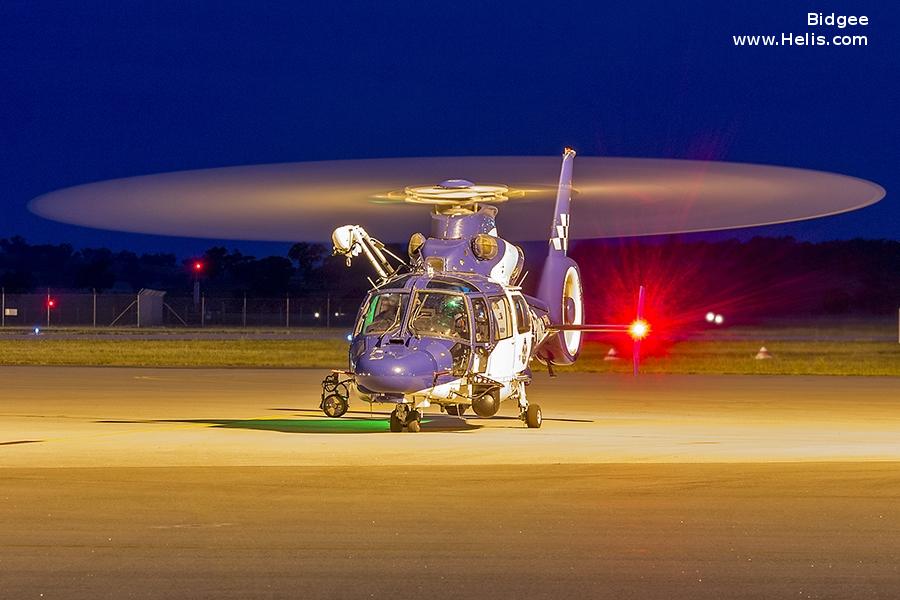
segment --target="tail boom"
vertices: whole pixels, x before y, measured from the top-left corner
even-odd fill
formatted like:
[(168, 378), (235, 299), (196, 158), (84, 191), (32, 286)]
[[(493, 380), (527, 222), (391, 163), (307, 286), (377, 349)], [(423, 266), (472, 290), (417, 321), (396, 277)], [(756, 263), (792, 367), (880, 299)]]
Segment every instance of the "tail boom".
[[(547, 304), (550, 322), (568, 325), (577, 325), (583, 323), (583, 296), (580, 271), (576, 262), (567, 256), (574, 157), (577, 153), (569, 147), (563, 151), (559, 182), (550, 233), (548, 254), (545, 260), (537, 290), (537, 297)], [(542, 343), (542, 347), (538, 351), (538, 357), (549, 364), (566, 365), (575, 361), (581, 346), (581, 333), (578, 329), (556, 331)]]

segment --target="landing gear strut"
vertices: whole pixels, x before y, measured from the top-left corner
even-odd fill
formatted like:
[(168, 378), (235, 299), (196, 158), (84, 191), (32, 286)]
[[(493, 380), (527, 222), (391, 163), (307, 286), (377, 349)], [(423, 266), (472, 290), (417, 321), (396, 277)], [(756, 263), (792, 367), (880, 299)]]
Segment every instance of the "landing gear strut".
[(421, 424), (422, 414), (420, 410), (412, 408), (405, 404), (398, 404), (392, 412), (390, 416), (390, 432), (399, 432), (403, 431), (404, 427), (410, 432), (415, 433), (421, 431)]
[(542, 415), (540, 406), (536, 404), (530, 404), (527, 400), (525, 388), (529, 381), (524, 381), (519, 383), (518, 398), (520, 412), (519, 417), (526, 425), (529, 428), (540, 428), (542, 423)]

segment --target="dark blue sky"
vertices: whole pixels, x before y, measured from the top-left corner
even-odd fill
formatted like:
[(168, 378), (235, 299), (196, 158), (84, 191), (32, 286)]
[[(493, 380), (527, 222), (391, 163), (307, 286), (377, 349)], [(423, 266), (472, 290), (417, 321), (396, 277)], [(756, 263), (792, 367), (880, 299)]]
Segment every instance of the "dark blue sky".
[[(96, 180), (165, 171), (269, 162), (370, 157), (472, 154), (556, 154), (567, 144), (588, 155), (696, 158), (777, 164), (834, 171), (874, 180), (889, 190), (881, 204), (850, 215), (758, 230), (815, 240), (858, 236), (898, 238), (900, 209), (892, 191), (900, 188), (898, 131), (900, 98), (900, 13), (891, 2), (587, 2), (505, 3), (179, 2), (59, 3), (8, 0), (0, 5), (2, 194), (0, 198), (0, 237), (19, 234), (33, 240), (191, 253), (211, 243), (96, 231), (46, 222), (26, 212), (26, 201), (49, 190)], [(869, 35), (868, 47), (737, 48), (731, 42), (732, 34), (807, 33), (806, 10), (868, 15), (871, 25), (851, 32)], [(229, 244), (258, 252), (282, 250), (285, 244)], [(819, 28), (829, 38), (838, 30)]]

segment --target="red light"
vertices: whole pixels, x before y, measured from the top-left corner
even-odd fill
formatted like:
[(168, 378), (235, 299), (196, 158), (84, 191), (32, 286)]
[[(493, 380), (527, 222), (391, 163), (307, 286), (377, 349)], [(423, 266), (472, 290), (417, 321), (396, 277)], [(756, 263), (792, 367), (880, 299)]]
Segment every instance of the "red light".
[(53, 308), (55, 305), (55, 300), (49, 298), (47, 303), (49, 308)]
[(195, 262), (193, 266), (195, 271), (202, 271), (203, 267), (203, 263), (198, 261), (196, 262)]
[(640, 320), (635, 320), (629, 327), (629, 335), (636, 340), (640, 340), (647, 336), (650, 330), (650, 326), (646, 321)]

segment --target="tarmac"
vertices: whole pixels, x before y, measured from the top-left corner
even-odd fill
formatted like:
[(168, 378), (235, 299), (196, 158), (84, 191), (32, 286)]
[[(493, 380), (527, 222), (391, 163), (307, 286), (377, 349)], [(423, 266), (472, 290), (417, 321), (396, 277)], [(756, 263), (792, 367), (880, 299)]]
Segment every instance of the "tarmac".
[(628, 376), (587, 374), (538, 375), (528, 394), (544, 410), (543, 428), (529, 431), (507, 405), (496, 419), (457, 418), (429, 409), (420, 434), (387, 432), (387, 410), (355, 404), (343, 419), (329, 419), (318, 413), (320, 371), (0, 367), (0, 598), (400, 598), (409, 596), (520, 598), (900, 598), (900, 379), (884, 377)]

